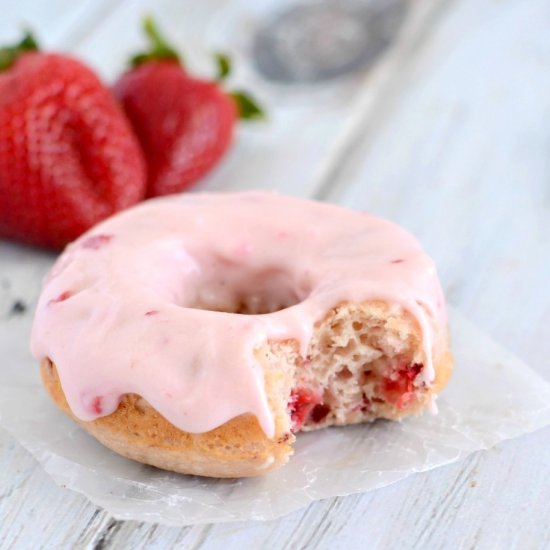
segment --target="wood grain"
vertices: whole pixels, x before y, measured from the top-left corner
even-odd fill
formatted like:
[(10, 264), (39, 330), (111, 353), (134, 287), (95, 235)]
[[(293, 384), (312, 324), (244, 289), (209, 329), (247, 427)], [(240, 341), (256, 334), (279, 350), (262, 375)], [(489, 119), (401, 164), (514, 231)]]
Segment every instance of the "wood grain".
[[(313, 97), (310, 105), (301, 94), (284, 97), (260, 85), (261, 96), (275, 104), (273, 126), (243, 131), (232, 158), (201, 186), (206, 189), (265, 186), (296, 194), (308, 194), (390, 217), (412, 230), (436, 259), (450, 300), (544, 376), (549, 377), (550, 333), (550, 180), (550, 4), (545, 0), (455, 0), (418, 16), (421, 38), (413, 33), (365, 81), (346, 84), (339, 98)], [(277, 521), (176, 528), (116, 521), (75, 493), (58, 488), (15, 441), (0, 430), (0, 548), (315, 548), (544, 549), (550, 547), (550, 429), (545, 429), (446, 467), (411, 477), (379, 491), (318, 502)], [(2, 1), (1, 37), (7, 36), (20, 14), (31, 13), (30, 23), (41, 26), (45, 43), (76, 51), (112, 78), (131, 49), (141, 40), (133, 25), (137, 14), (153, 6), (153, 2), (137, 1), (71, 3), (60, 0), (39, 6), (27, 0), (14, 4)], [(190, 48), (191, 62), (199, 66), (211, 47), (231, 44), (246, 66), (245, 45), (220, 30), (221, 20), (262, 14), (269, 2), (247, 11), (243, 2), (232, 2), (233, 16), (221, 1), (186, 4), (162, 0), (154, 4), (162, 22), (176, 39)], [(32, 305), (36, 299), (40, 280), (52, 257), (2, 242), (0, 246), (0, 329), (14, 335), (13, 346), (26, 346)], [(255, 76), (245, 66), (235, 82), (256, 84)], [(29, 304), (28, 311), (14, 314), (10, 309), (17, 298)], [(292, 136), (282, 148), (280, 139), (288, 134)]]

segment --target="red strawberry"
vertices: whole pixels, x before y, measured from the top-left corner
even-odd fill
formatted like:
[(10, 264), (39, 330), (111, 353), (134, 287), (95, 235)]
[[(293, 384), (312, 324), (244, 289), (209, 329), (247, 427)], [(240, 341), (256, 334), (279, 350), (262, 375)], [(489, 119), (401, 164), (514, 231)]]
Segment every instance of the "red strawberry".
[(65, 245), (102, 219), (141, 200), (145, 194), (145, 169), (141, 151), (128, 123), (109, 90), (104, 87), (93, 72), (79, 62), (64, 55), (39, 53), (31, 36), (27, 36), (17, 47), (0, 50), (0, 122), (0, 236), (16, 239), (30, 244), (57, 248)]
[[(262, 115), (261, 111), (247, 95), (241, 92), (229, 94), (222, 89), (219, 82), (200, 80), (188, 75), (182, 67), (177, 53), (159, 34), (152, 21), (149, 17), (143, 25), (151, 43), (152, 51), (133, 57), (134, 68), (123, 74), (113, 88), (132, 124), (144, 151), (148, 167), (147, 196), (155, 196), (176, 193), (190, 186), (213, 168), (220, 160), (231, 145), (236, 118), (256, 118)], [(220, 80), (226, 77), (231, 66), (227, 57), (219, 55)]]
[[(322, 397), (309, 389), (299, 387), (292, 389), (288, 409), (291, 416), (292, 426), (292, 431), (297, 432), (309, 418), (318, 406), (321, 405)], [(327, 415), (330, 410), (327, 406), (326, 414), (323, 410), (315, 411), (314, 421), (319, 422)]]
[(410, 402), (414, 400), (415, 390), (414, 381), (421, 371), (424, 365), (417, 363), (407, 365), (401, 365), (397, 373), (394, 375), (395, 379), (384, 378), (383, 389), (386, 398), (390, 403), (394, 403), (397, 407), (401, 409), (407, 406)]

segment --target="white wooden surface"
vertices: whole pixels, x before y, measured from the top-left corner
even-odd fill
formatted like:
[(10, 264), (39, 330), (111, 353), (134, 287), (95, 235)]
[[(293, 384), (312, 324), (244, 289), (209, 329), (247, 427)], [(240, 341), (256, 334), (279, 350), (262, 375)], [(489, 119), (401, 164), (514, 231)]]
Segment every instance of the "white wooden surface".
[[(550, 11), (549, 0), (417, 0), (413, 22), (398, 45), (366, 78), (343, 83), (326, 94), (284, 93), (258, 81), (245, 63), (236, 79), (257, 88), (273, 114), (270, 124), (241, 132), (239, 142), (224, 166), (200, 185), (204, 189), (223, 189), (262, 186), (343, 203), (391, 218), (412, 230), (436, 259), (449, 300), (543, 375), (550, 378)], [(521, 548), (550, 548), (550, 428), (472, 456), (463, 462), (412, 477), (387, 488), (363, 495), (325, 500), (277, 521), (174, 528), (115, 521), (81, 496), (55, 486), (27, 452), (0, 430), (0, 548), (376, 548)], [(37, 27), (45, 44), (77, 53), (98, 68), (106, 78), (113, 78), (127, 52), (140, 43), (132, 24), (143, 11), (155, 11), (174, 38), (191, 47), (190, 64), (202, 65), (210, 48), (226, 45), (242, 56), (246, 51), (246, 40), (236, 30), (248, 28), (276, 2), (180, 2), (135, 0), (70, 2), (61, 0), (45, 3), (1, 0), (0, 38), (12, 38), (14, 26), (24, 20)], [(26, 335), (32, 311), (16, 317), (8, 313), (15, 298), (33, 304), (39, 290), (39, 280), (51, 258), (8, 243), (0, 243), (0, 329)]]

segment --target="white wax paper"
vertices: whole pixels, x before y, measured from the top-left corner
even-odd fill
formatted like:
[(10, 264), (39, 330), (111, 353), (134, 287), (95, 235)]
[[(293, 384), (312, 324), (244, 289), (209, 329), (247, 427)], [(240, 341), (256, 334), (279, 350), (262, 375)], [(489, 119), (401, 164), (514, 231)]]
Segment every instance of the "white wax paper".
[(0, 335), (0, 347), (6, 348), (8, 360), (0, 374), (0, 424), (27, 448), (58, 484), (80, 492), (118, 518), (182, 525), (239, 520), (269, 520), (301, 508), (318, 499), (367, 491), (387, 485), (414, 473), (431, 469), (460, 459), (473, 452), (493, 446), (499, 442), (540, 428), (550, 423), (550, 385), (514, 356), (493, 342), (459, 314), (451, 311), (451, 322), (456, 363), (454, 377), (438, 401), (439, 413), (406, 420), (400, 423), (382, 421), (369, 425), (330, 429), (298, 435), (295, 454), (286, 466), (261, 478), (238, 480), (216, 480), (168, 473), (127, 460), (106, 449), (56, 409), (41, 387), (37, 365), (21, 345), (29, 323), (16, 327), (21, 339)]

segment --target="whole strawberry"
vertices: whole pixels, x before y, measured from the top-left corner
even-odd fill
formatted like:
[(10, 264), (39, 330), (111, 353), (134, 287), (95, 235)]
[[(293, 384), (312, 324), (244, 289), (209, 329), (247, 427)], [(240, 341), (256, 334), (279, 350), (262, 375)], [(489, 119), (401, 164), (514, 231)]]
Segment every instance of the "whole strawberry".
[(146, 177), (143, 157), (129, 124), (109, 90), (104, 87), (92, 71), (79, 62), (64, 55), (38, 52), (32, 36), (28, 35), (16, 47), (0, 49), (0, 171), (0, 236), (18, 240), (35, 245), (56, 248), (62, 247), (102, 219), (141, 200), (145, 194)]
[[(146, 158), (148, 172), (147, 195), (154, 196), (170, 194), (184, 190), (208, 172), (220, 161), (232, 142), (233, 132), (237, 118), (256, 118), (262, 116), (262, 112), (250, 97), (243, 92), (225, 93), (219, 82), (196, 79), (186, 73), (175, 50), (161, 37), (151, 19), (147, 18), (144, 24), (144, 29), (151, 43), (151, 50), (132, 59), (133, 68), (121, 76), (113, 89), (132, 124)], [(220, 70), (219, 81), (227, 76), (230, 65), (227, 57), (218, 54), (218, 62)]]

